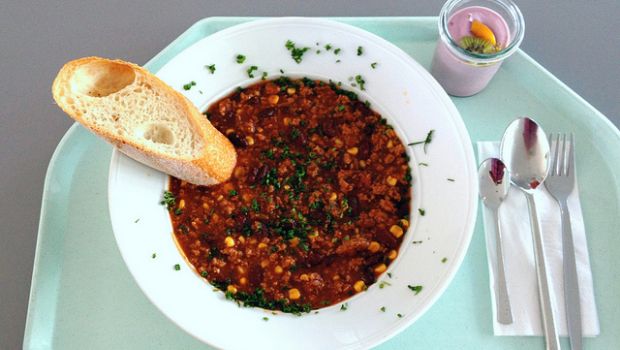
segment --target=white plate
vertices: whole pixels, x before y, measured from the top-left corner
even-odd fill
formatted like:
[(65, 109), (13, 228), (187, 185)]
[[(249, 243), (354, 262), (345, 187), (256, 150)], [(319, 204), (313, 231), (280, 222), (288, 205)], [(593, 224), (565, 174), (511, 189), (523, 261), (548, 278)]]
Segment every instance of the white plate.
[[(423, 140), (431, 128), (436, 132), (426, 154), (421, 146), (410, 148), (414, 182), (412, 224), (405, 237), (397, 260), (390, 265), (391, 279), (385, 274), (379, 278), (390, 283), (381, 289), (378, 283), (347, 301), (348, 309), (341, 312), (339, 304), (301, 317), (287, 314), (274, 315), (262, 309), (239, 307), (198, 277), (176, 248), (167, 211), (159, 203), (168, 180), (167, 176), (134, 161), (115, 151), (112, 157), (109, 180), (109, 206), (115, 237), (124, 260), (143, 292), (172, 321), (198, 339), (217, 347), (231, 349), (346, 349), (371, 347), (386, 340), (414, 322), (437, 300), (454, 276), (466, 252), (472, 234), (477, 206), (477, 178), (471, 142), (458, 111), (443, 90), (423, 68), (400, 49), (373, 34), (351, 26), (326, 20), (302, 18), (283, 18), (256, 21), (232, 27), (205, 38), (177, 55), (157, 73), (160, 78), (183, 93), (197, 106), (204, 108), (235, 88), (259, 80), (262, 71), (267, 71), (271, 77), (278, 77), (282, 68), (286, 75), (315, 77), (342, 82), (344, 86), (352, 84), (349, 78), (361, 74), (367, 82), (365, 94), (351, 86), (394, 126), (404, 142)], [(311, 47), (300, 64), (295, 63), (284, 45), (289, 38), (299, 46)], [(255, 79), (248, 79), (246, 70), (251, 64), (259, 67)], [(325, 51), (324, 44), (342, 49), (338, 55)], [(416, 296), (407, 285), (423, 285), (423, 290)], [(210, 74), (203, 66), (216, 63), (216, 74)], [(235, 62), (237, 53), (248, 57), (242, 65)], [(198, 84), (186, 92), (182, 86), (192, 80)], [(363, 55), (357, 56), (357, 46), (363, 46)], [(424, 208), (425, 216), (418, 215), (418, 208)], [(175, 271), (174, 264), (181, 264), (181, 271)], [(375, 70), (369, 65), (377, 61)]]

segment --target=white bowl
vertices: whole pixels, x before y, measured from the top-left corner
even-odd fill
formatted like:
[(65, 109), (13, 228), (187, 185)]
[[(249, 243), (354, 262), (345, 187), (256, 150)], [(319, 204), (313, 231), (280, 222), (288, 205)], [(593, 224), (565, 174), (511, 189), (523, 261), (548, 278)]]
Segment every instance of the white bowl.
[[(452, 279), (461, 263), (471, 239), (477, 208), (477, 177), (471, 142), (458, 111), (436, 81), (414, 60), (398, 48), (377, 36), (351, 26), (326, 20), (302, 18), (282, 18), (255, 21), (225, 29), (201, 40), (174, 57), (156, 75), (186, 95), (192, 102), (203, 109), (238, 86), (244, 86), (260, 79), (261, 71), (267, 71), (270, 77), (280, 76), (280, 68), (289, 76), (308, 76), (343, 82), (343, 87), (356, 92), (393, 125), (404, 143), (423, 140), (431, 129), (435, 135), (425, 151), (422, 146), (410, 147), (413, 186), (412, 221), (397, 258), (379, 280), (389, 282), (382, 289), (377, 282), (367, 290), (347, 300), (348, 309), (342, 312), (340, 304), (301, 316), (279, 313), (275, 315), (263, 309), (238, 307), (198, 276), (176, 247), (167, 210), (160, 204), (162, 193), (167, 188), (168, 176), (132, 160), (115, 151), (111, 159), (109, 182), (109, 206), (114, 232), (121, 254), (134, 278), (147, 297), (172, 321), (195, 337), (216, 347), (230, 349), (346, 349), (371, 347), (386, 340), (414, 322), (437, 300)], [(310, 48), (299, 65), (292, 59), (284, 44), (288, 40)], [(350, 78), (360, 74), (365, 78), (366, 92), (350, 86)], [(257, 78), (249, 79), (245, 70), (252, 65), (258, 66)], [(324, 49), (327, 43), (342, 50), (338, 55)], [(203, 66), (216, 63), (216, 74), (210, 74)], [(237, 53), (248, 57), (242, 65), (235, 62)], [(186, 92), (182, 86), (192, 80), (198, 84)], [(409, 286), (424, 286), (417, 295)], [(363, 55), (357, 56), (357, 46), (363, 47)], [(182, 265), (178, 272), (172, 267), (176, 264)], [(426, 215), (418, 214), (421, 207)]]

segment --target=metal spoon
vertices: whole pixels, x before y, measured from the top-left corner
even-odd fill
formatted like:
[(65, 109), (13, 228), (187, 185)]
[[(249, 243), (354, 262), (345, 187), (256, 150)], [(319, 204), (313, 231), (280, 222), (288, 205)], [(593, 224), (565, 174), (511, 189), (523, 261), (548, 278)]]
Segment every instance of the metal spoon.
[(501, 157), (511, 171), (511, 182), (523, 191), (527, 199), (529, 210), (539, 291), (539, 295), (542, 312), (542, 318), (546, 345), (546, 349), (560, 349), (559, 339), (555, 325), (551, 301), (551, 295), (547, 277), (542, 235), (538, 222), (535, 204), (533, 195), (537, 189), (544, 181), (548, 172), (550, 147), (545, 133), (537, 123), (528, 117), (524, 117), (513, 121), (506, 130), (503, 137), (501, 147)]
[(497, 296), (496, 300), (497, 316), (497, 321), (502, 324), (511, 324), (513, 320), (510, 303), (505, 274), (502, 244), (502, 237), (499, 222), (499, 208), (502, 203), (508, 194), (510, 186), (510, 178), (509, 171), (501, 160), (496, 158), (489, 158), (481, 163), (478, 174), (479, 180), (479, 193), (482, 201), (492, 212), (496, 235), (497, 269)]

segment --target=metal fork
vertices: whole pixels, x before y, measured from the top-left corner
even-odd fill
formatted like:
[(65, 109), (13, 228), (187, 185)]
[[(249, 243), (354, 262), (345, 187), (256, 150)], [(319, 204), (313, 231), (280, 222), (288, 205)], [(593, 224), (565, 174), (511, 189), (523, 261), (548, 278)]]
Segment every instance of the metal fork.
[(561, 134), (549, 135), (552, 142), (552, 166), (544, 183), (550, 194), (555, 198), (559, 205), (561, 213), (563, 260), (564, 292), (567, 320), (571, 349), (576, 350), (582, 350), (581, 312), (578, 280), (572, 231), (570, 223), (570, 215), (567, 204), (567, 199), (575, 187), (575, 176), (574, 135)]

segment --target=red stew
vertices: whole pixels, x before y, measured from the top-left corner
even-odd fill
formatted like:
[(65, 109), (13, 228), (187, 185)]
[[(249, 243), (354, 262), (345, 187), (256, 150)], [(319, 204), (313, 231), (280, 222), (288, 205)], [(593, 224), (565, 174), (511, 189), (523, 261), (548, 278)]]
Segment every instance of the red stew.
[(274, 81), (261, 82), (236, 92), (212, 105), (205, 114), (214, 126), (228, 137), (238, 152), (237, 164), (232, 178), (224, 184), (208, 187), (195, 186), (172, 177), (168, 197), (174, 196), (170, 207), (175, 236), (186, 257), (202, 276), (233, 299), (246, 305), (297, 313), (337, 303), (369, 287), (396, 257), (408, 224), (411, 193), (411, 179), (405, 147), (390, 125), (351, 92), (340, 89), (337, 85), (308, 79), (292, 80), (283, 77)]

